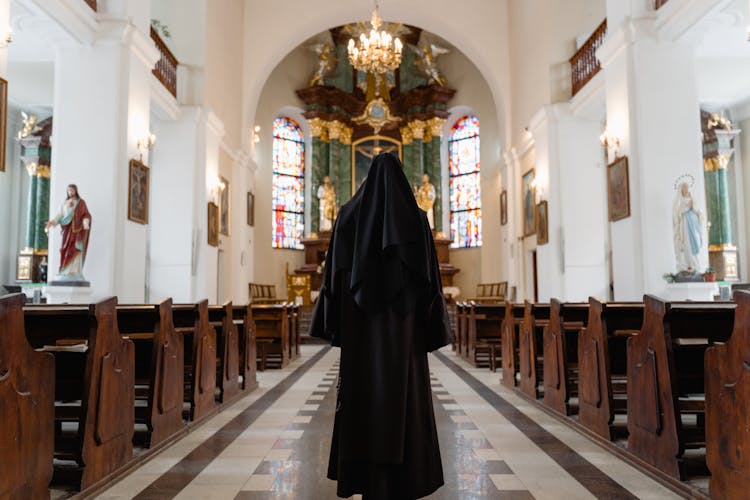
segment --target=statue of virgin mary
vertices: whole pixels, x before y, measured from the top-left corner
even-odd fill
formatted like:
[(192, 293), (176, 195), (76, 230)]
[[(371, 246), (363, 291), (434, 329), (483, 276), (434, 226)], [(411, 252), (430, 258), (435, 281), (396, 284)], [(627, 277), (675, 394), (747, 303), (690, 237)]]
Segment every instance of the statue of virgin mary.
[(690, 187), (686, 181), (680, 181), (673, 205), (673, 236), (677, 271), (701, 272), (701, 253), (703, 245), (703, 237), (702, 218), (700, 212), (695, 209)]

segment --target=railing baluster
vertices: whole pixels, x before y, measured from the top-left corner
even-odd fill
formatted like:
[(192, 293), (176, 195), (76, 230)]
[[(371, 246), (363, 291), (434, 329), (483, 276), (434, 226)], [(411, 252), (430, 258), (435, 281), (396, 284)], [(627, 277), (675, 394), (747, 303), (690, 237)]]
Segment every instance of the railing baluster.
[(153, 69), (153, 73), (157, 78), (173, 96), (177, 97), (177, 70), (178, 62), (176, 58), (153, 27), (151, 29), (151, 37), (160, 53), (161, 57)]
[(605, 19), (574, 55), (570, 60), (572, 76), (572, 95), (574, 95), (579, 91), (600, 71), (601, 67), (595, 53), (598, 48), (602, 45), (607, 32), (607, 21)]

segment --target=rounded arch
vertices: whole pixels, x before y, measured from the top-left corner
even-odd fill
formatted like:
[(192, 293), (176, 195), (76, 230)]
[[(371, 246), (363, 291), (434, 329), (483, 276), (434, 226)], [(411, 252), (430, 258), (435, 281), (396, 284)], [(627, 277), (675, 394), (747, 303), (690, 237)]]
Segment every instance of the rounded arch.
[[(296, 106), (289, 105), (280, 107), (274, 117), (287, 116), (295, 120), (302, 130), (305, 141), (305, 153), (304, 157), (305, 163), (305, 190), (304, 194), (305, 200), (305, 210), (308, 214), (311, 206), (312, 186), (312, 155), (308, 153), (312, 152), (312, 133), (311, 128), (307, 119), (304, 115), (304, 110)], [(305, 234), (309, 234), (311, 229), (310, 217), (305, 217)]]
[[(507, 0), (492, 0), (475, 9), (463, 9), (456, 11), (454, 2), (447, 0), (434, 0), (429, 10), (420, 2), (391, 2), (380, 8), (384, 20), (398, 21), (422, 28), (448, 41), (474, 63), (487, 83), (493, 98), (501, 142), (506, 143), (509, 104), (507, 100), (509, 93), (509, 55), (507, 37)], [(306, 40), (333, 27), (366, 19), (369, 15), (370, 2), (347, 2), (342, 4), (339, 0), (318, 0), (313, 10), (305, 0), (290, 0), (286, 9), (268, 9), (259, 15), (247, 8), (245, 14), (245, 74), (246, 90), (244, 123), (249, 127), (253, 122), (261, 92), (269, 76), (280, 60)], [(289, 12), (304, 12), (304, 15), (289, 16)], [(444, 15), (449, 11), (456, 14), (449, 16)]]

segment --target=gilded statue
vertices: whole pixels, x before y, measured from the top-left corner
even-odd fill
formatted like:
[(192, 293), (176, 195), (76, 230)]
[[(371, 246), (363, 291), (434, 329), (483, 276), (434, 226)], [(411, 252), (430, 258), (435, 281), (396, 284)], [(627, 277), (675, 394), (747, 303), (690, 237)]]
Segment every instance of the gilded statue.
[(435, 227), (434, 222), (434, 212), (433, 208), (436, 197), (436, 190), (433, 184), (430, 183), (429, 175), (425, 174), (422, 177), (422, 185), (417, 189), (416, 196), (418, 206), (427, 213), (430, 228), (434, 230)]
[(335, 68), (337, 59), (332, 45), (325, 43), (319, 43), (317, 44), (309, 45), (308, 49), (314, 52), (318, 55), (318, 64), (309, 84), (311, 86), (321, 86), (325, 85), (325, 77)]
[(325, 176), (323, 184), (320, 185), (317, 192), (317, 197), (319, 201), (319, 229), (321, 232), (326, 231), (331, 231), (337, 214), (336, 195), (333, 185), (331, 183), (329, 176)]
[(28, 114), (22, 111), (21, 113), (22, 117), (22, 122), (23, 126), (21, 130), (19, 130), (17, 135), (17, 139), (23, 139), (32, 135), (42, 130), (42, 129), (38, 124), (38, 117), (32, 114)]
[(423, 42), (421, 46), (409, 45), (410, 49), (418, 56), (417, 65), (418, 69), (422, 72), (427, 79), (429, 83), (435, 83), (441, 86), (445, 86), (446, 82), (443, 76), (441, 75), (436, 63), (436, 58), (441, 55), (448, 53), (448, 49), (436, 45), (428, 42)]

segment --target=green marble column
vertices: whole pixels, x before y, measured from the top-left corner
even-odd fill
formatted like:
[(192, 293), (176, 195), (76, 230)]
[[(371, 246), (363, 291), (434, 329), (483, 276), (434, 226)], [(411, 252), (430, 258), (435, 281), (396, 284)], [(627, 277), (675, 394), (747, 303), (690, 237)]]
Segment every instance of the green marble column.
[(709, 246), (721, 246), (733, 243), (730, 203), (728, 189), (727, 172), (725, 167), (717, 165), (718, 161), (709, 161), (706, 162), (706, 169), (704, 173), (705, 179), (706, 198), (707, 208), (707, 217), (711, 224), (709, 232)]
[(25, 244), (25, 248), (31, 250), (36, 249), (35, 245), (37, 221), (37, 208), (38, 176), (29, 169), (29, 176), (30, 174), (27, 202), (27, 220)]
[(336, 193), (337, 206), (339, 206), (350, 198), (351, 188), (351, 179), (344, 171), (344, 167), (350, 166), (350, 159), (346, 152), (346, 146), (342, 144), (338, 139), (331, 139), (329, 150), (329, 174)]
[(36, 224), (33, 243), (33, 248), (39, 250), (48, 250), (48, 236), (45, 230), (45, 226), (48, 219), (49, 213), (50, 183), (49, 172), (47, 169), (47, 175), (41, 175), (37, 177), (36, 188), (36, 197), (35, 212)]
[(330, 144), (320, 136), (314, 136), (312, 140), (312, 146), (311, 185), (309, 188), (311, 192), (311, 207), (310, 211), (311, 223), (311, 232), (317, 233), (319, 229), (319, 201), (317, 197), (317, 189), (323, 182), (323, 178), (329, 174), (329, 154)]
[(429, 175), (431, 183), (435, 186), (436, 192), (436, 199), (433, 207), (435, 228), (435, 232), (442, 232), (442, 208), (443, 204), (442, 181), (442, 173), (440, 157), (441, 144), (441, 140), (439, 136), (434, 136), (428, 141), (424, 142), (424, 171)]

